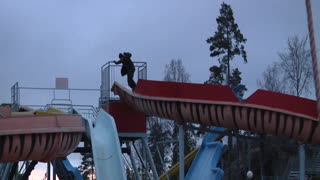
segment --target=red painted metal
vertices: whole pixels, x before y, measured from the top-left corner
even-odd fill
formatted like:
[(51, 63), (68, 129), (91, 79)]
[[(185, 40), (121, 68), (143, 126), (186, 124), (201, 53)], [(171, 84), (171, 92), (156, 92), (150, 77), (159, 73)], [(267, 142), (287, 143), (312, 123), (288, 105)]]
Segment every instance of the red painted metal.
[(34, 160), (43, 162), (47, 162), (57, 158), (63, 158), (72, 153), (81, 140), (82, 134), (85, 130), (84, 122), (80, 115), (49, 115), (47, 116), (24, 116), (0, 118), (0, 162), (12, 162), (28, 160)]
[(316, 101), (308, 99), (281, 93), (268, 91), (259, 89), (244, 101), (245, 104), (251, 104), (269, 107), (283, 110), (295, 113), (302, 114), (313, 117), (313, 118), (317, 119), (317, 108), (316, 110), (317, 105)]
[(171, 98), (192, 99), (197, 100), (209, 100), (229, 102), (238, 102), (237, 98), (232, 91), (228, 86), (223, 86), (204, 84), (182, 83), (171, 82), (161, 81), (155, 81), (139, 79), (135, 92), (136, 94), (140, 94), (146, 96), (160, 97)]
[(0, 106), (0, 114), (4, 116), (5, 117), (12, 115), (11, 114), (11, 107), (9, 106)]
[(175, 120), (182, 124), (186, 122), (197, 123), (210, 126), (221, 126), (227, 128), (248, 130), (253, 132), (264, 133), (292, 138), (301, 142), (319, 144), (320, 142), (320, 127), (316, 113), (316, 102), (312, 100), (269, 91), (259, 90), (242, 103), (236, 100), (230, 88), (225, 86), (205, 85), (199, 84), (179, 83), (155, 81), (139, 80), (135, 93), (116, 82), (113, 87), (113, 91), (120, 96), (121, 100), (133, 107), (146, 114), (165, 118)]
[(134, 109), (126, 104), (126, 103), (118, 101), (112, 101), (114, 102), (109, 102), (107, 105), (102, 107), (105, 111), (111, 114), (114, 118), (116, 123), (117, 129), (119, 133), (146, 133), (146, 118), (144, 114)]
[(1, 118), (0, 121), (1, 126), (0, 127), (0, 135), (21, 134), (40, 133), (44, 133), (67, 132), (84, 132), (84, 126), (83, 121), (81, 116), (77, 115), (49, 115), (47, 116), (27, 116), (11, 117)]

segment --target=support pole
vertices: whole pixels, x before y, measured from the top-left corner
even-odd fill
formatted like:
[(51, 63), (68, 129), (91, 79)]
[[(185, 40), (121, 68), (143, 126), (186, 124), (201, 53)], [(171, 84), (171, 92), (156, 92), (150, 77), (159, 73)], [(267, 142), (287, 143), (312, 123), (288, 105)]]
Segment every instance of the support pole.
[(142, 163), (142, 165), (145, 169), (148, 176), (150, 180), (152, 179), (150, 174), (148, 170), (147, 169), (146, 163), (143, 159), (141, 155), (133, 143), (133, 146), (139, 158), (141, 163)]
[(315, 90), (316, 95), (317, 103), (318, 121), (319, 120), (320, 114), (320, 84), (319, 79), (318, 64), (317, 51), (314, 33), (313, 20), (312, 9), (311, 0), (306, 0), (307, 16), (308, 21), (309, 37), (311, 52), (312, 61), (313, 71), (314, 82), (316, 91)]
[(305, 174), (305, 151), (304, 146), (305, 145), (301, 144), (299, 146), (299, 178), (300, 180), (304, 180)]
[(142, 141), (146, 150), (147, 154), (147, 156), (151, 165), (152, 170), (153, 172), (153, 176), (155, 180), (159, 180), (159, 178), (154, 162), (149, 148), (146, 138), (142, 138)]
[(4, 179), (8, 178), (12, 167), (13, 163), (6, 163), (5, 169), (3, 177)]
[[(28, 161), (26, 161), (26, 172), (28, 168), (31, 163)], [(29, 176), (25, 179), (28, 180), (29, 180)], [(19, 93), (20, 95), (20, 92)], [(19, 102), (19, 104), (20, 104), (20, 103)]]
[(164, 163), (160, 152), (158, 146), (158, 144), (156, 144), (156, 149), (160, 159), (161, 163), (163, 167), (163, 169), (165, 173), (167, 180), (170, 180), (168, 174)]
[(52, 161), (53, 173), (53, 178), (51, 179), (56, 180), (56, 161), (54, 160)]
[(31, 163), (26, 163), (26, 170), (20, 179), (21, 180), (28, 180), (31, 173), (34, 169), (38, 162), (39, 161), (31, 161)]
[(250, 141), (248, 142), (247, 140), (248, 144), (248, 171), (251, 171), (252, 170), (251, 165), (251, 142)]
[(179, 168), (179, 180), (184, 180), (184, 129), (183, 125), (179, 125), (179, 163), (180, 161)]
[(0, 175), (1, 177), (4, 172), (6, 165), (5, 163), (0, 163)]
[(47, 180), (50, 180), (51, 176), (50, 163), (49, 161), (47, 164)]
[(139, 172), (138, 171), (135, 161), (133, 157), (133, 151), (131, 149), (131, 145), (128, 143), (126, 143), (127, 147), (129, 147), (130, 151), (130, 155), (129, 155), (132, 166), (133, 166), (135, 178), (136, 180), (140, 180)]

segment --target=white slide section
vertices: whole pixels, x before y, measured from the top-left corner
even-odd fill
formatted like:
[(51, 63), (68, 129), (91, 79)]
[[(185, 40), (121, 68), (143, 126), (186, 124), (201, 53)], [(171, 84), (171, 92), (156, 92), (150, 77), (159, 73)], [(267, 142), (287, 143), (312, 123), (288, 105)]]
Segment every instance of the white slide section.
[(88, 120), (89, 124), (90, 132), (94, 162), (96, 170), (96, 174), (97, 180), (127, 180), (124, 167), (123, 162), (118, 133), (116, 127), (113, 117), (106, 112), (104, 110), (100, 109), (98, 116), (95, 122), (95, 127), (90, 119)]

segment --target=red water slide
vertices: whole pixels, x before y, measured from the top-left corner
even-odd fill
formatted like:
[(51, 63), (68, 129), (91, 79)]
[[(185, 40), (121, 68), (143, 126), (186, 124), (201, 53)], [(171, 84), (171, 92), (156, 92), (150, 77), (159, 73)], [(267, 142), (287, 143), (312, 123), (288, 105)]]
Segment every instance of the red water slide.
[(0, 106), (0, 163), (13, 162), (31, 160), (44, 162), (48, 162), (57, 158), (64, 158), (74, 151), (80, 142), (83, 132), (85, 132), (85, 125), (81, 116), (72, 114), (57, 114), (46, 112), (17, 113), (13, 115), (9, 106)]
[(201, 124), (209, 126), (217, 126), (234, 129), (240, 129), (258, 133), (264, 133), (291, 138), (303, 143), (320, 144), (320, 126), (317, 118), (316, 101), (280, 93), (262, 90), (258, 90), (249, 97), (244, 102), (240, 102), (228, 86), (223, 86), (203, 84), (183, 83), (143, 80), (139, 80), (135, 91), (133, 92), (117, 82), (113, 84), (113, 92), (119, 95), (122, 101), (144, 113), (151, 116), (156, 116), (177, 121), (181, 124), (188, 122)]

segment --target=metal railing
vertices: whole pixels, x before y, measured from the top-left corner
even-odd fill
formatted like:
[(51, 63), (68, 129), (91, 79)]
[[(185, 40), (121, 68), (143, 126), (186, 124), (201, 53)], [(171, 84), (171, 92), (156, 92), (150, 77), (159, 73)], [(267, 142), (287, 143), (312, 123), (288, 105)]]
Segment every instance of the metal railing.
[(17, 111), (19, 107), (20, 101), (20, 95), (18, 82), (17, 82), (12, 86), (11, 91), (11, 97), (12, 109), (13, 111)]
[[(123, 66), (119, 64), (120, 65), (115, 64), (113, 61), (109, 61), (101, 67), (101, 83), (100, 90), (101, 88), (99, 102), (99, 106), (101, 106), (105, 104), (110, 100), (119, 100), (119, 97), (115, 95), (112, 95), (111, 90), (112, 86), (116, 79), (112, 73), (113, 72), (117, 69), (118, 71)], [(137, 75), (137, 79), (147, 79), (147, 63), (145, 62), (133, 62), (136, 69)], [(119, 73), (120, 75), (120, 70)]]
[(73, 113), (73, 110), (75, 110), (81, 114), (84, 118), (89, 119), (94, 121), (97, 117), (99, 110), (99, 108), (92, 105), (67, 104), (53, 104), (39, 105), (27, 104), (23, 106), (27, 106), (32, 108), (46, 111), (49, 107), (52, 107), (58, 109), (67, 113)]
[[(81, 115), (88, 119), (90, 119), (95, 120), (97, 116), (98, 112), (98, 108), (93, 105), (87, 104), (74, 104), (71, 97), (73, 91), (79, 91), (86, 92), (91, 91), (99, 93), (102, 89), (80, 89), (70, 88), (66, 89), (48, 88), (43, 88), (23, 87), (19, 87), (18, 83), (16, 83), (12, 86), (11, 91), (11, 101), (12, 107), (14, 111), (18, 111), (19, 107), (22, 106), (27, 106), (36, 109), (46, 110), (50, 107), (53, 107), (61, 110), (67, 113), (71, 113), (73, 109), (76, 109), (79, 113), (80, 111)], [(51, 102), (46, 104), (41, 104), (29, 103), (21, 102), (21, 92), (24, 90), (45, 91), (49, 91), (49, 94), (51, 93), (52, 98), (51, 98)], [(62, 98), (58, 98), (57, 93), (59, 91), (63, 91), (67, 92), (67, 96)], [(45, 97), (49, 99), (50, 99), (50, 97)], [(99, 98), (97, 94), (97, 99)], [(40, 97), (38, 98), (42, 98), (44, 97)]]

